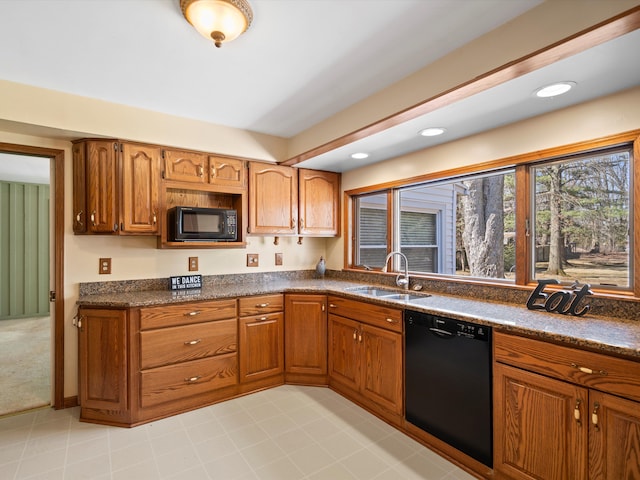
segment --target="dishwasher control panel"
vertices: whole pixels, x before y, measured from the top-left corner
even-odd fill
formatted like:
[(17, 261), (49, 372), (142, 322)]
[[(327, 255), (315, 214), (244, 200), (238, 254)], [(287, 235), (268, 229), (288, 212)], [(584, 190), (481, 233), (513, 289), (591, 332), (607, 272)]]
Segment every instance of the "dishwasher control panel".
[(452, 336), (461, 337), (483, 341), (489, 341), (491, 328), (486, 326), (440, 316), (407, 310), (405, 313), (405, 321), (407, 325), (412, 325), (424, 327), (433, 334), (445, 337)]

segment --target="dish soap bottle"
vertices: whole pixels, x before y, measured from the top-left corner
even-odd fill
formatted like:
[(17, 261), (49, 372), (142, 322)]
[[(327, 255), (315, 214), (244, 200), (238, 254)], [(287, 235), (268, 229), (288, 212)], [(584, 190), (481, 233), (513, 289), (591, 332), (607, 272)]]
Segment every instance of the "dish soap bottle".
[(323, 277), (325, 273), (326, 269), (325, 261), (323, 257), (321, 256), (316, 266), (316, 273), (321, 277)]

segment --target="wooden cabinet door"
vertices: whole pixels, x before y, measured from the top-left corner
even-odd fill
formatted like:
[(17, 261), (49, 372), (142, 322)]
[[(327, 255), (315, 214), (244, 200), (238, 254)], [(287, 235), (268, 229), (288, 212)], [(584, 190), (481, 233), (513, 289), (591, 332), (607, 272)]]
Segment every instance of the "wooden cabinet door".
[(207, 155), (202, 153), (181, 151), (177, 150), (163, 150), (162, 155), (164, 160), (163, 165), (163, 179), (168, 180), (204, 184), (208, 182), (207, 169)]
[(327, 328), (326, 295), (287, 294), (285, 298), (285, 371), (289, 373), (327, 375)]
[(276, 235), (297, 233), (298, 203), (298, 189), (297, 170), (291, 167), (250, 162), (249, 167), (249, 232), (253, 234), (272, 234)]
[(497, 362), (494, 366), (494, 468), (497, 478), (507, 478), (517, 480), (571, 480), (587, 478), (587, 443), (589, 426), (588, 389), (501, 364)]
[(79, 314), (79, 402), (82, 408), (102, 410), (123, 413), (128, 409), (127, 354), (127, 314), (125, 310), (103, 309), (86, 309), (80, 308)]
[(401, 415), (403, 414), (402, 363), (403, 356), (402, 349), (402, 334), (363, 324), (361, 327), (362, 369), (361, 390), (362, 394), (388, 410)]
[(359, 322), (331, 314), (329, 315), (328, 342), (329, 372), (330, 379), (340, 383), (350, 388), (355, 391), (359, 389), (361, 380), (360, 365), (360, 341), (361, 335)]
[(74, 233), (79, 234), (87, 232), (88, 217), (87, 212), (86, 185), (86, 171), (85, 167), (86, 155), (86, 147), (85, 143), (75, 143), (72, 147), (73, 183), (73, 229)]
[(245, 382), (276, 375), (284, 372), (284, 349), (283, 345), (284, 335), (284, 322), (283, 313), (273, 313), (269, 314), (239, 318), (239, 359), (240, 381)]
[(208, 160), (209, 164), (209, 182), (214, 185), (227, 186), (231, 187), (246, 188), (246, 162), (242, 160), (215, 156), (209, 156)]
[(299, 169), (298, 173), (299, 179), (299, 235), (337, 236), (339, 232), (339, 199), (340, 177), (337, 173), (303, 169)]
[(159, 230), (158, 226), (159, 204), (159, 175), (161, 151), (159, 147), (148, 146), (125, 143), (122, 146), (122, 202), (121, 229), (122, 233), (143, 234), (157, 234)]
[(88, 222), (87, 231), (91, 233), (117, 233), (118, 223), (117, 183), (118, 179), (117, 172), (117, 143), (112, 141), (88, 141), (86, 145), (86, 160), (85, 164), (87, 207)]
[(634, 479), (640, 478), (640, 403), (591, 390), (590, 395), (589, 414), (585, 422), (590, 421), (589, 454), (590, 467), (589, 478), (601, 480)]

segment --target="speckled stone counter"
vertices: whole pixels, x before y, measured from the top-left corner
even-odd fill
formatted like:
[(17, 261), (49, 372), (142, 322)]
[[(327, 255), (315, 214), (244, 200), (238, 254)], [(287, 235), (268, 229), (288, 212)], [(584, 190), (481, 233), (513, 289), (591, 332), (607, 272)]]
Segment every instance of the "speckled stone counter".
[(506, 303), (493, 299), (488, 300), (433, 292), (427, 287), (425, 291), (429, 296), (412, 301), (398, 300), (372, 296), (354, 291), (362, 282), (338, 277), (315, 278), (310, 274), (293, 274), (289, 275), (233, 275), (235, 281), (207, 279), (200, 290), (184, 292), (172, 292), (166, 289), (168, 284), (166, 280), (140, 281), (147, 283), (121, 282), (112, 288), (107, 284), (82, 284), (78, 304), (82, 306), (128, 308), (256, 295), (280, 292), (287, 293), (322, 293), (338, 295), (404, 309), (411, 309), (491, 326), (506, 331), (533, 336), (546, 340), (562, 342), (572, 345), (608, 353), (640, 359), (640, 321), (637, 317), (621, 318), (589, 314), (579, 317), (529, 310), (522, 304)]

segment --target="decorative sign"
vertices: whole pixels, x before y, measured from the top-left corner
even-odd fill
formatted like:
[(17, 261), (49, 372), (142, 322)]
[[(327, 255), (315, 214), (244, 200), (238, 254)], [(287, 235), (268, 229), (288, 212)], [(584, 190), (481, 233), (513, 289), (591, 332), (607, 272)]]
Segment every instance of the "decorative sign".
[(562, 314), (568, 314), (576, 316), (582, 316), (590, 309), (590, 305), (585, 305), (580, 311), (578, 307), (582, 299), (588, 295), (592, 295), (589, 284), (584, 284), (580, 290), (577, 290), (578, 283), (575, 288), (570, 291), (562, 290), (558, 290), (550, 295), (543, 292), (545, 286), (551, 284), (559, 284), (558, 280), (552, 279), (548, 280), (539, 280), (538, 285), (531, 294), (527, 301), (527, 308), (533, 310), (544, 309), (549, 312), (554, 312)]
[(170, 276), (170, 290), (179, 290), (198, 289), (202, 288), (202, 275), (197, 275), (175, 276)]

